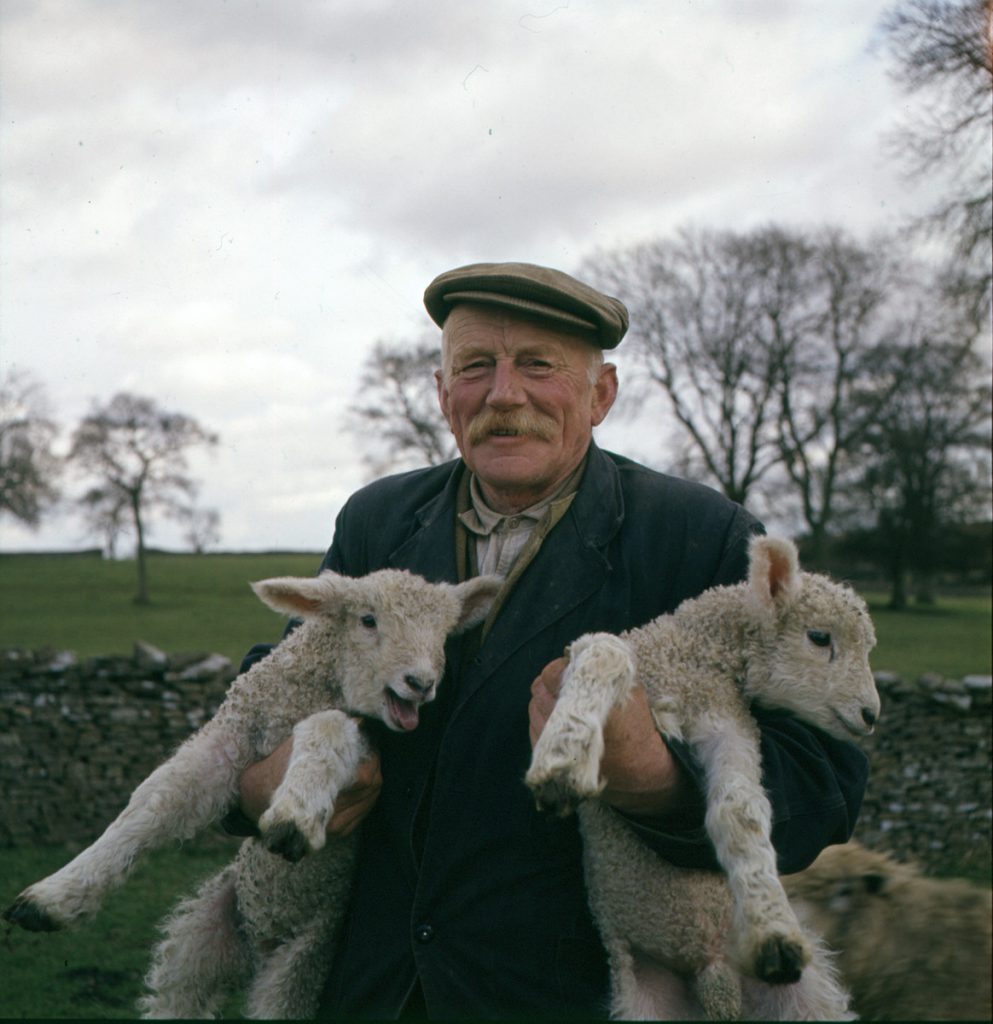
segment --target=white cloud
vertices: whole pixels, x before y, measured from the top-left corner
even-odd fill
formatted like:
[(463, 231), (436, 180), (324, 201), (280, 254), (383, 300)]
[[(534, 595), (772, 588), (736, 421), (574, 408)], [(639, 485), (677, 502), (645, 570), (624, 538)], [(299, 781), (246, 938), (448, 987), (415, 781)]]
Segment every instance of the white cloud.
[[(325, 546), (337, 507), (366, 476), (358, 444), (342, 427), (363, 360), (378, 337), (415, 337), (428, 325), (420, 294), (436, 272), (471, 260), (523, 258), (573, 269), (593, 251), (670, 231), (685, 223), (744, 227), (774, 219), (839, 222), (857, 230), (895, 220), (915, 201), (880, 155), (879, 134), (896, 119), (894, 92), (869, 44), (883, 1), (717, 3), (567, 0), (526, 7), (514, 2), (370, 0), (13, 0), (0, 7), (0, 88), (4, 96), (0, 162), (0, 369), (29, 368), (47, 385), (57, 415), (68, 429), (93, 401), (127, 388), (193, 415), (221, 435), (221, 447), (205, 467), (203, 500), (221, 508), (226, 546)], [(73, 543), (79, 539), (63, 521), (29, 538), (6, 523), (0, 545)]]

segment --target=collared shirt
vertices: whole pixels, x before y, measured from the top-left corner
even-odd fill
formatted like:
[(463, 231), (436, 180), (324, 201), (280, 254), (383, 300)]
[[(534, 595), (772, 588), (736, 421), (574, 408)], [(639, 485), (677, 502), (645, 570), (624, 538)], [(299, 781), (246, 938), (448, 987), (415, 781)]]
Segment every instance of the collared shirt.
[(536, 528), (552, 509), (555, 522), (561, 516), (554, 514), (562, 502), (573, 497), (578, 487), (585, 463), (585, 459), (553, 494), (523, 510), (507, 515), (496, 512), (487, 505), (475, 474), (471, 476), (469, 486), (470, 507), (459, 515), (460, 523), (476, 537), (475, 552), (476, 569), (479, 575), (495, 574), (507, 577), (527, 545)]

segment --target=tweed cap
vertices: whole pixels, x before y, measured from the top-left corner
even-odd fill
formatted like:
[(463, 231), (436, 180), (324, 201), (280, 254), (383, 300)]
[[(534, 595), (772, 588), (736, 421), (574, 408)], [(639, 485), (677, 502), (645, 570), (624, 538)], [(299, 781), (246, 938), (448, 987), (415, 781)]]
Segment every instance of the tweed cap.
[(620, 300), (602, 293), (559, 270), (526, 263), (508, 262), (472, 264), (445, 272), (434, 279), (424, 292), (424, 302), (431, 319), (441, 327), (454, 305), (461, 302), (489, 304), (534, 317), (588, 336), (590, 341), (605, 349), (616, 348), (626, 331), (629, 321), (626, 307)]

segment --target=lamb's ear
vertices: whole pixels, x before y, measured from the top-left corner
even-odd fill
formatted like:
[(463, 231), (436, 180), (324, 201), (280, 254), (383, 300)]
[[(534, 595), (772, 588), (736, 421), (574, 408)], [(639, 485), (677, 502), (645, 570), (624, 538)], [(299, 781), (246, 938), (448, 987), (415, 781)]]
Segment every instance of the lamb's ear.
[(320, 576), (311, 578), (283, 577), (268, 579), (252, 583), (252, 588), (262, 601), (275, 610), (291, 615), (307, 618), (327, 609), (336, 592), (335, 582), (344, 578), (325, 570)]
[(750, 542), (749, 553), (750, 558), (749, 581), (754, 592), (763, 603), (786, 604), (793, 598), (799, 588), (800, 570), (797, 550), (792, 541), (784, 538), (761, 536), (754, 536)]
[(453, 632), (458, 633), (463, 632), (484, 621), (504, 583), (503, 577), (496, 575), (488, 575), (471, 579), (463, 583), (453, 586), (453, 590), (462, 602), (461, 613)]

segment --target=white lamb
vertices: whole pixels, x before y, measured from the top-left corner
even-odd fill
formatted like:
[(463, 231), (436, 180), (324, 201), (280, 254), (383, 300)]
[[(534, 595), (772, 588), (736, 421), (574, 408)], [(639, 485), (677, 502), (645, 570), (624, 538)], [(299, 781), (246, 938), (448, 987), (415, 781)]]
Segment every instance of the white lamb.
[[(761, 784), (759, 732), (749, 704), (785, 709), (818, 728), (841, 738), (871, 733), (881, 706), (867, 658), (876, 638), (865, 604), (850, 590), (821, 576), (800, 572), (795, 546), (787, 540), (762, 537), (752, 540), (748, 582), (713, 589), (623, 637), (591, 633), (572, 644), (559, 699), (535, 748), (526, 780), (540, 804), (567, 811), (578, 803), (590, 902), (611, 961), (612, 1015), (623, 1018), (735, 1017), (848, 1019), (847, 999), (820, 942), (801, 929), (780, 882), (770, 838), (771, 808)], [(659, 732), (689, 743), (705, 769), (706, 827), (724, 874), (677, 869), (646, 849), (618, 815), (594, 797), (604, 788), (600, 773), (604, 725), (613, 708), (627, 700), (637, 679), (645, 686)]]
[(189, 838), (222, 817), (235, 798), (242, 770), (293, 734), (293, 751), (286, 774), (259, 826), (262, 838), (245, 840), (235, 860), (177, 908), (154, 955), (143, 1011), (151, 1017), (210, 1017), (228, 988), (247, 985), (249, 1015), (261, 1017), (313, 1017), (350, 884), (356, 837), (324, 841), (338, 792), (354, 779), (356, 767), (370, 748), (354, 715), (382, 720), (392, 730), (410, 730), (417, 726), (420, 706), (434, 699), (443, 672), (445, 637), (483, 620), (500, 586), (499, 577), (481, 577), (459, 585), (433, 584), (400, 570), (383, 570), (357, 580), (326, 572), (313, 579), (278, 578), (253, 584), (256, 593), (273, 608), (304, 620), (271, 654), (235, 680), (215, 716), (136, 789), (124, 811), (93, 844), (61, 870), (24, 890), (4, 916), (32, 930), (52, 930), (96, 911), (110, 888), (123, 882), (137, 855), (172, 840)]

